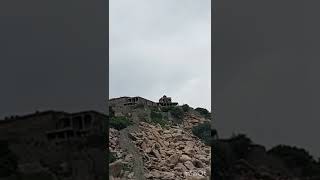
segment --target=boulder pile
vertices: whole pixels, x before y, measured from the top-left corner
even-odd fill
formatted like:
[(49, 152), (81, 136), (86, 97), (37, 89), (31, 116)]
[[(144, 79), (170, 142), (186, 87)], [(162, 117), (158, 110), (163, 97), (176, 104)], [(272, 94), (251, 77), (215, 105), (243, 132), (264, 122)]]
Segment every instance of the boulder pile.
[(124, 152), (122, 150), (119, 145), (120, 132), (118, 130), (111, 128), (109, 130), (109, 151), (113, 153), (115, 153), (117, 159), (122, 158), (124, 156)]
[(134, 174), (135, 173), (130, 170), (132, 165), (132, 159), (133, 155), (123, 151), (119, 145), (120, 133), (118, 130), (111, 128), (109, 130), (109, 151), (115, 154), (117, 160), (116, 161), (109, 164), (109, 169), (110, 175), (109, 179), (112, 180), (133, 180), (134, 178)]
[(139, 122), (139, 131), (129, 134), (129, 138), (132, 140), (143, 156), (145, 171), (145, 179), (164, 179), (168, 180), (181, 179), (187, 179), (202, 180), (209, 179), (210, 173), (211, 151), (211, 147), (205, 145), (194, 135), (177, 127), (171, 127), (167, 129), (162, 128), (160, 125), (155, 126), (144, 122)]

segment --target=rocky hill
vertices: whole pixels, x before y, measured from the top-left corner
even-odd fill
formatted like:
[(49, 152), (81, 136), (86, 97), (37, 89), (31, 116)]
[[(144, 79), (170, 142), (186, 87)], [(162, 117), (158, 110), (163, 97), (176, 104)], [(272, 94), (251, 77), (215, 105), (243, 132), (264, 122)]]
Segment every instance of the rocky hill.
[(214, 179), (225, 180), (312, 180), (320, 179), (320, 161), (316, 161), (306, 150), (292, 146), (284, 145), (279, 145), (267, 150), (264, 146), (253, 143), (247, 136), (243, 134), (235, 135), (228, 139), (217, 139), (213, 141), (213, 147), (215, 147), (215, 160), (213, 168), (213, 175)]
[(210, 179), (211, 171), (211, 147), (205, 142), (201, 136), (196, 136), (193, 131), (193, 128), (205, 123), (209, 125), (210, 117), (210, 112), (203, 113), (202, 108), (198, 109), (193, 109), (186, 105), (162, 108), (157, 108), (138, 105), (126, 109), (126, 113), (122, 113), (124, 116), (114, 116), (114, 114), (122, 114), (114, 111), (111, 107), (110, 120), (109, 141), (109, 150), (110, 154), (109, 161), (110, 179), (162, 179), (171, 180), (176, 179), (180, 180), (185, 179)]

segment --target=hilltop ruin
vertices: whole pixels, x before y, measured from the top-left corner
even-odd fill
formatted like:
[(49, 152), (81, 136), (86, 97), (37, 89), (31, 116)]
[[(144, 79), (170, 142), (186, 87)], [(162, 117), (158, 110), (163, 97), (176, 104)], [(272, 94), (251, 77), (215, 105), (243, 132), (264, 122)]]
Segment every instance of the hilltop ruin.
[(122, 107), (139, 105), (143, 105), (157, 107), (162, 107), (175, 106), (179, 104), (176, 102), (172, 102), (172, 101), (171, 97), (168, 97), (165, 95), (159, 99), (159, 102), (154, 102), (152, 101), (138, 96), (134, 97), (125, 97), (113, 98), (109, 100), (109, 106), (112, 107)]
[(105, 142), (104, 144), (105, 131), (104, 127), (107, 122), (107, 116), (95, 111), (86, 111), (75, 113), (70, 113), (58, 111), (44, 111), (22, 116), (15, 116), (0, 121), (0, 142), (8, 142), (8, 149), (18, 157), (18, 166), (17, 173), (29, 176), (33, 174), (46, 174), (46, 179), (60, 179), (65, 180), (69, 179), (80, 180), (97, 180), (104, 179), (105, 175), (105, 168), (103, 158), (105, 155)]
[[(137, 179), (145, 180), (154, 179), (179, 180), (190, 179), (209, 180), (211, 173), (210, 169), (211, 157), (211, 147), (193, 133), (193, 127), (200, 125), (207, 125), (210, 119), (198, 111), (187, 105), (179, 106), (177, 102), (172, 102), (172, 98), (165, 95), (156, 102), (140, 97), (122, 97), (110, 99), (109, 102), (110, 118), (109, 123), (109, 151), (112, 155), (109, 162), (109, 169), (111, 173), (108, 179), (126, 179), (130, 180)], [(203, 128), (200, 130), (206, 133), (209, 132)]]

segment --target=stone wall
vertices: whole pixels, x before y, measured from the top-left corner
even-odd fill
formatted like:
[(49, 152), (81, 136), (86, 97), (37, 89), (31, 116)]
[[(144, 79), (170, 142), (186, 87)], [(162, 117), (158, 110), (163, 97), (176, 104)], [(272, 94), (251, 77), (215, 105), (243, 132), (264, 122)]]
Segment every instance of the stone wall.
[(121, 97), (117, 98), (109, 99), (108, 104), (108, 106), (112, 107), (121, 106), (123, 106), (126, 102), (127, 104), (127, 99), (129, 99), (129, 97)]

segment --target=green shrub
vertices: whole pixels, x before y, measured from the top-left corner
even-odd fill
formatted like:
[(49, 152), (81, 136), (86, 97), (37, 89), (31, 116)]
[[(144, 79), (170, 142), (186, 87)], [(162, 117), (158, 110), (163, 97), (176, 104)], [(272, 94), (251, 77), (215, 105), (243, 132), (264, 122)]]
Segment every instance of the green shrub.
[(170, 111), (170, 113), (174, 118), (182, 120), (181, 121), (181, 123), (184, 116), (184, 112), (182, 108), (178, 107), (172, 107)]
[(109, 127), (119, 130), (123, 129), (130, 125), (132, 125), (132, 122), (126, 117), (111, 117), (110, 120)]
[[(155, 106), (153, 106), (149, 107), (150, 110), (156, 112), (160, 112), (160, 111), (159, 107)], [(162, 110), (161, 109), (161, 111), (162, 111)]]
[(208, 119), (211, 119), (211, 114), (207, 109), (198, 107), (198, 108), (195, 109), (195, 111), (199, 112), (201, 115)]
[(170, 107), (161, 107), (161, 111), (164, 112), (168, 112), (172, 110), (174, 108), (172, 107), (168, 106)]
[(211, 131), (211, 126), (209, 122), (205, 122), (203, 123), (193, 127), (192, 130), (193, 134), (199, 138), (207, 145), (211, 145), (213, 138), (212, 140)]
[(160, 112), (152, 111), (151, 112), (151, 119), (162, 119), (162, 114)]
[(187, 104), (185, 104), (181, 106), (184, 112), (188, 112), (190, 109), (189, 105)]
[(157, 124), (157, 123), (161, 125), (163, 128), (167, 123), (168, 125), (168, 120), (164, 118), (160, 112), (152, 111), (151, 112), (151, 116), (150, 114), (151, 118), (151, 122), (155, 124)]

